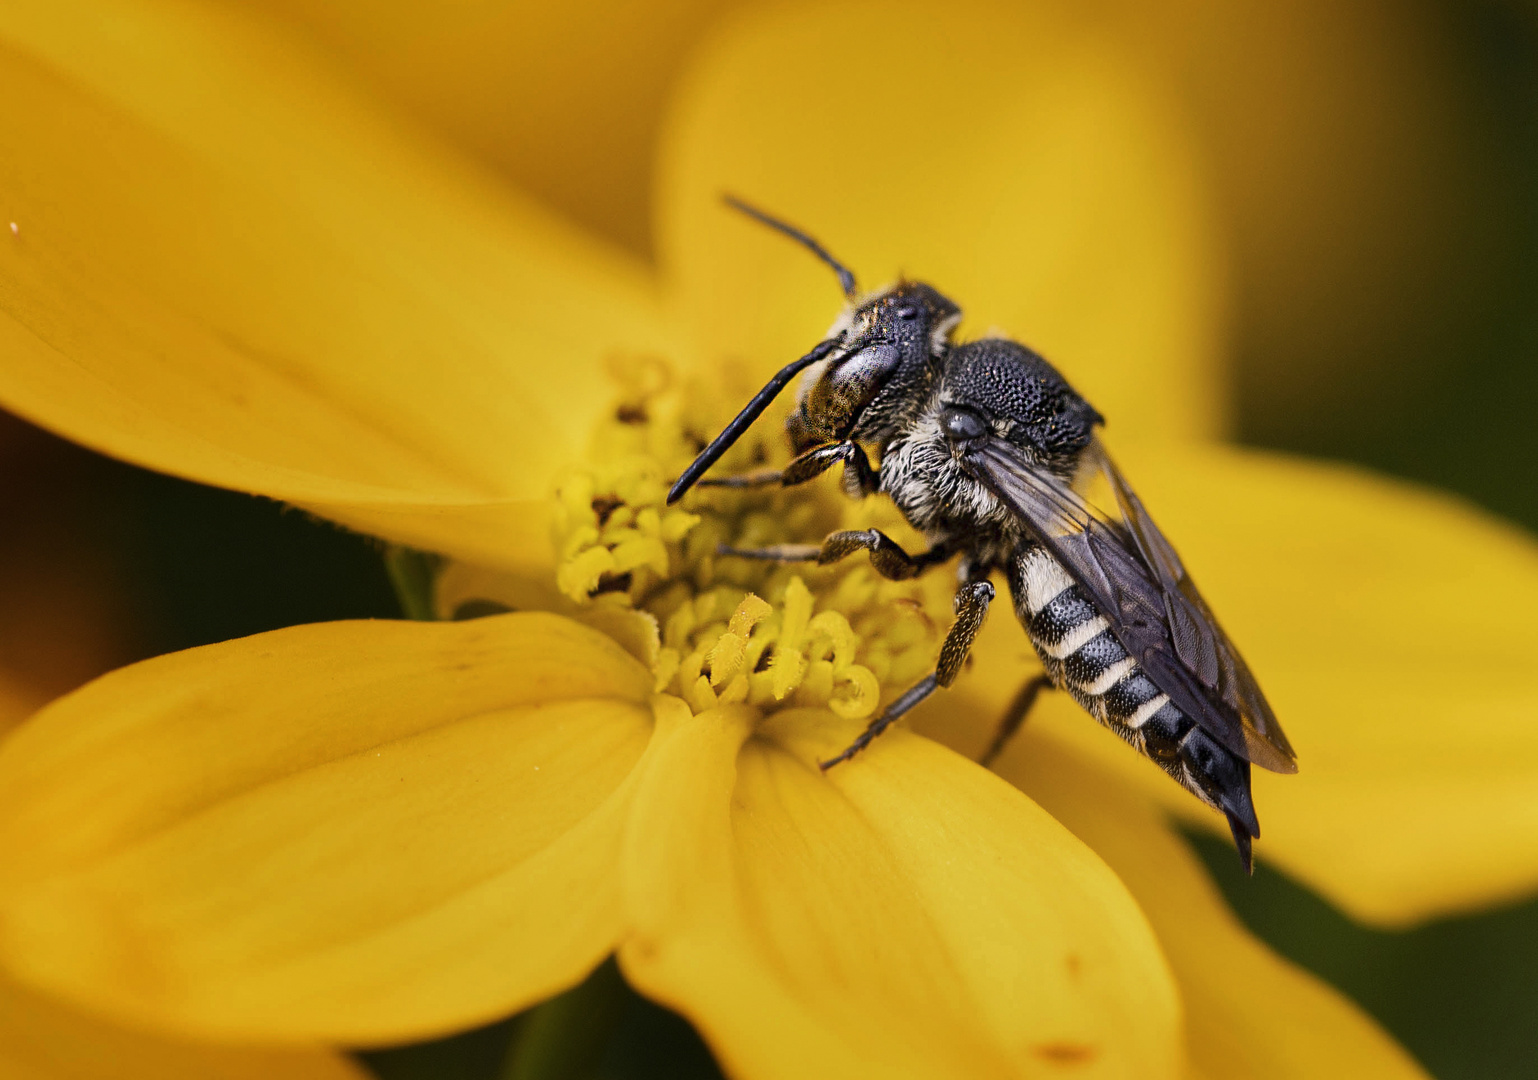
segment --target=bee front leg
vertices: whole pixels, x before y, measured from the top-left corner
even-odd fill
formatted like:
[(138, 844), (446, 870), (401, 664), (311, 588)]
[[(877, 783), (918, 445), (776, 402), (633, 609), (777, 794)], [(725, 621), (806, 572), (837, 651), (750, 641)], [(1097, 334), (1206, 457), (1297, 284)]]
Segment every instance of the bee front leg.
[(777, 485), (794, 486), (812, 480), (837, 463), (843, 462), (850, 485), (862, 495), (874, 494), (879, 488), (879, 470), (872, 467), (864, 450), (856, 442), (846, 442), (822, 444), (795, 457), (783, 470), (769, 470), (718, 478), (705, 477), (697, 481), (697, 486), (740, 488)]
[(956, 618), (942, 645), (936, 671), (901, 695), (862, 732), (849, 747), (836, 756), (819, 764), (823, 771), (851, 758), (865, 748), (894, 722), (924, 700), (939, 687), (948, 687), (956, 678), (984, 621), (995, 592), (993, 585), (985, 579), (965, 582), (958, 591), (955, 602)]

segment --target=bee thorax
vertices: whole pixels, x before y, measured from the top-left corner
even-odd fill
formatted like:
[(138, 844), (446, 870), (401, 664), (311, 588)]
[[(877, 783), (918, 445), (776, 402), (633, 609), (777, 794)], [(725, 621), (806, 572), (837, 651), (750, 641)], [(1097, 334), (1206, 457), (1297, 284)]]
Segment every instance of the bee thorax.
[(941, 422), (941, 406), (934, 401), (883, 449), (881, 469), (881, 489), (891, 497), (912, 525), (932, 535), (960, 535), (971, 541), (984, 534), (1012, 532), (1016, 524), (1005, 506), (984, 486), (963, 470), (952, 451), (952, 444)]

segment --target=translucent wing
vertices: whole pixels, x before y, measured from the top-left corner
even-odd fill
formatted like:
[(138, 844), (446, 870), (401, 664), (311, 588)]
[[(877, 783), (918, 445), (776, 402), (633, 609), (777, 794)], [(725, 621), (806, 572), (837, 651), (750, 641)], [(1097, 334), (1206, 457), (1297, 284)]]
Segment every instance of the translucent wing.
[(1254, 677), (1201, 596), (1176, 553), (1097, 440), (1085, 452), (1084, 465), (1104, 477), (1114, 495), (1114, 512), (1097, 508), (1065, 481), (1035, 465), (1021, 449), (1002, 439), (989, 438), (962, 454), (962, 465), (1017, 514), (1031, 536), (1039, 542), (1063, 565), (1109, 622), (1119, 641), (1174, 704), (1234, 753), (1273, 772), (1296, 772), (1295, 755)]

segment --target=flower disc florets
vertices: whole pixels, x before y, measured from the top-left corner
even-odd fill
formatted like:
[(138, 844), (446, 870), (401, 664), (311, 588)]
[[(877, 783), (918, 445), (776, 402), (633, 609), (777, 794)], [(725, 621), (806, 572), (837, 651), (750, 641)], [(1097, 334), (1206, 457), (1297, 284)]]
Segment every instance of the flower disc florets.
[[(940, 630), (929, 614), (932, 590), (920, 581), (894, 582), (879, 577), (861, 557), (824, 567), (812, 562), (782, 563), (721, 553), (721, 549), (816, 543), (833, 530), (880, 523), (885, 530), (902, 528), (894, 510), (874, 499), (857, 506), (837, 492), (834, 479), (787, 489), (777, 484), (751, 488), (698, 487), (674, 508), (665, 505), (668, 486), (726, 419), (696, 387), (675, 388), (665, 366), (646, 363), (628, 371), (621, 401), (595, 434), (588, 464), (568, 474), (557, 490), (556, 535), (559, 591), (582, 608), (584, 618), (626, 640), (652, 666), (657, 690), (681, 697), (697, 712), (722, 704), (825, 706), (844, 718), (870, 717), (884, 700), (922, 678), (933, 665)], [(789, 458), (781, 427), (766, 417), (718, 464), (711, 475), (724, 476), (778, 468)]]

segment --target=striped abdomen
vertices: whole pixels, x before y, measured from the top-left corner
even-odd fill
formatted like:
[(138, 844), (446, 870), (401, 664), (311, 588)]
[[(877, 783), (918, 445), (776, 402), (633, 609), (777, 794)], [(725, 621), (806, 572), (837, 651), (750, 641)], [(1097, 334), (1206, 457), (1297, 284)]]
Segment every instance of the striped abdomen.
[(1154, 762), (1204, 802), (1226, 814), (1238, 840), (1241, 829), (1247, 837), (1259, 835), (1250, 798), (1249, 765), (1214, 740), (1157, 688), (1117, 639), (1106, 616), (1098, 612), (1064, 568), (1042, 548), (1033, 546), (1018, 555), (1010, 569), (1010, 584), (1016, 611), (1054, 685), (1066, 691), (1090, 714)]

